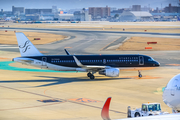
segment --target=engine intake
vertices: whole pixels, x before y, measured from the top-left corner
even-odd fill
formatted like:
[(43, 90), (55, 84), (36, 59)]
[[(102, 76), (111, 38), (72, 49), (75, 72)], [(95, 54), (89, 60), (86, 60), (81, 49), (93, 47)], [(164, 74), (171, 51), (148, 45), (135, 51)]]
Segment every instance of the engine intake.
[(117, 68), (110, 68), (112, 69), (107, 69), (100, 71), (99, 70), (99, 74), (104, 75), (110, 77), (118, 77), (119, 75), (119, 69)]

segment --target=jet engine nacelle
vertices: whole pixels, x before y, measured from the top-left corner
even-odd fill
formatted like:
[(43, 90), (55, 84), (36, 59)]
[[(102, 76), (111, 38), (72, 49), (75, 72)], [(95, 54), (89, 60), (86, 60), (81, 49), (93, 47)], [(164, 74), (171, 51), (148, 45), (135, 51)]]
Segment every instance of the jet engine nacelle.
[(110, 68), (112, 69), (107, 69), (100, 71), (99, 70), (99, 74), (104, 75), (110, 77), (118, 77), (119, 75), (119, 69), (117, 68)]

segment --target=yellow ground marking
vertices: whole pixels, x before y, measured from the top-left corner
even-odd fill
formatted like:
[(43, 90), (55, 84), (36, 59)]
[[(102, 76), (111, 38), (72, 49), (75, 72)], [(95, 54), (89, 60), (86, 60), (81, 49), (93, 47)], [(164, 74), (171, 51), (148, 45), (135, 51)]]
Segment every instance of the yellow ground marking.
[(126, 76), (122, 78), (126, 78), (139, 79), (157, 79), (162, 77), (158, 77), (148, 76), (143, 76), (140, 78), (137, 76)]
[(146, 68), (141, 67), (143, 68), (139, 68), (129, 69), (119, 69), (122, 71), (132, 71), (145, 70), (151, 70), (157, 68), (155, 67), (144, 67)]
[(46, 51), (39, 51), (42, 53), (49, 53)]
[(66, 48), (73, 48), (71, 47), (63, 47)]
[(0, 57), (0, 59), (7, 59), (9, 58), (4, 58)]
[(176, 66), (180, 66), (180, 64), (167, 64), (165, 65)]

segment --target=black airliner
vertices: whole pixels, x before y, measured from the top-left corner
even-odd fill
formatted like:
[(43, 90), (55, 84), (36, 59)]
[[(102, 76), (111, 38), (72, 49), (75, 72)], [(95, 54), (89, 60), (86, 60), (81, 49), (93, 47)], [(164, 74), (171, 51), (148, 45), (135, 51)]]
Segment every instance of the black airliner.
[[(87, 76), (91, 78), (89, 79), (93, 79), (95, 78), (93, 74), (97, 72), (99, 72), (99, 74), (104, 75), (110, 77), (118, 77), (119, 75), (119, 69), (131, 69), (143, 67), (157, 67), (161, 65), (151, 57), (146, 55), (134, 54), (111, 55), (71, 55), (66, 49), (65, 51), (67, 55), (46, 56), (39, 52), (36, 48), (26, 36), (22, 33), (16, 33), (16, 35), (21, 55), (21, 57), (14, 58), (13, 61), (34, 66), (41, 68), (59, 71), (74, 71), (87, 72)], [(138, 77), (142, 77), (140, 71)]]

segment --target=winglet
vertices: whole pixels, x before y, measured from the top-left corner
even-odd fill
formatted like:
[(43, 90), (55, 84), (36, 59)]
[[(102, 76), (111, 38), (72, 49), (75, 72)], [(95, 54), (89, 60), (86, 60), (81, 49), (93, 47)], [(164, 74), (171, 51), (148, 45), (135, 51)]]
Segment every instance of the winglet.
[(72, 55), (65, 49), (64, 49), (67, 55)]
[(103, 119), (104, 120), (110, 120), (109, 113), (109, 109), (111, 98), (110, 96), (109, 99), (108, 97), (103, 107), (101, 112), (101, 116)]
[(74, 59), (77, 65), (77, 66), (82, 67), (83, 67), (83, 65), (74, 55), (73, 57)]

